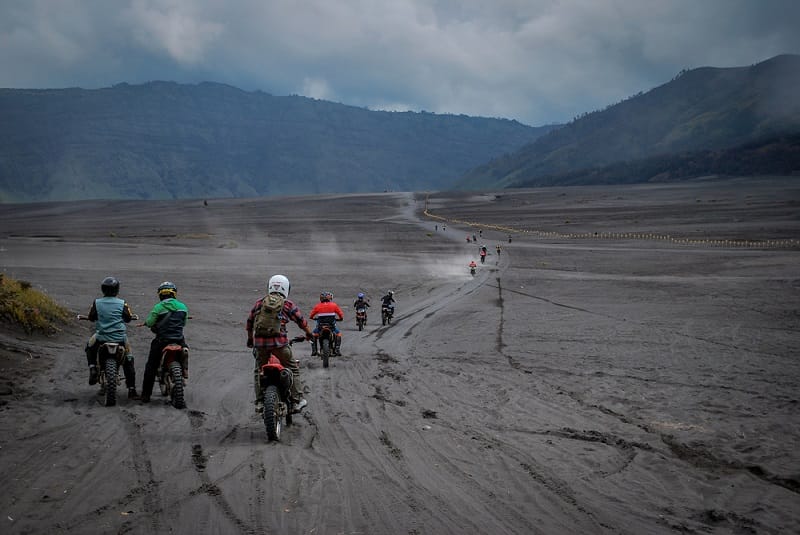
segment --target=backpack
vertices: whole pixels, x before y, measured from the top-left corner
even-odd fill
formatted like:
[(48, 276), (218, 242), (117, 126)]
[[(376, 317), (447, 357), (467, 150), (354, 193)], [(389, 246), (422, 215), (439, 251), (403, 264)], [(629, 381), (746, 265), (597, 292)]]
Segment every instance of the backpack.
[(281, 317), (285, 299), (281, 294), (273, 293), (265, 297), (262, 301), (261, 305), (254, 318), (254, 335), (261, 338), (275, 337), (281, 335)]

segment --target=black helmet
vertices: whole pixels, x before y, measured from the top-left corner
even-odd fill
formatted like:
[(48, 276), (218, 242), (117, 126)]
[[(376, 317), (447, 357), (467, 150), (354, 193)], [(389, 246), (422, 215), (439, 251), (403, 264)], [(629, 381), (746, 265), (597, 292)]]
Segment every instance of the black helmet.
[(157, 293), (160, 299), (163, 300), (169, 298), (175, 298), (177, 295), (177, 289), (176, 285), (168, 281), (164, 281), (158, 288)]
[(116, 278), (112, 277), (106, 277), (101, 284), (101, 290), (104, 296), (109, 297), (114, 297), (118, 295), (119, 291), (120, 283)]

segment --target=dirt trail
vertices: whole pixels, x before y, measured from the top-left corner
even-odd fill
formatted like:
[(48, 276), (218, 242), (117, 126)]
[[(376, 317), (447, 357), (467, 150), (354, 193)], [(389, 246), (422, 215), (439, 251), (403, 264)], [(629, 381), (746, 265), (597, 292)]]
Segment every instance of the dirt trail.
[[(103, 276), (114, 272), (122, 281), (122, 294), (141, 315), (153, 305), (155, 288), (164, 278), (175, 281), (194, 318), (186, 332), (192, 351), (186, 410), (179, 411), (159, 402), (143, 405), (122, 400), (116, 408), (101, 407), (87, 380), (82, 349), (87, 325), (70, 325), (60, 337), (44, 341), (4, 332), (0, 343), (39, 352), (45, 371), (26, 370), (31, 381), (15, 380), (14, 394), (0, 412), (3, 533), (652, 533), (780, 533), (800, 530), (797, 465), (797, 308), (796, 251), (681, 248), (641, 242), (549, 241), (483, 230), (490, 256), (474, 278), (466, 270), (478, 247), (463, 240), (474, 229), (450, 223), (445, 231), (420, 216), (423, 196), (388, 194), (286, 199), (164, 203), (120, 203), (117, 215), (97, 221), (95, 203), (0, 207), (0, 257), (5, 274), (32, 281), (77, 312), (87, 309)], [(244, 343), (244, 319), (268, 277), (280, 271), (292, 279), (292, 297), (306, 314), (322, 289), (331, 290), (345, 310), (343, 354), (327, 369), (303, 347), (297, 347), (310, 404), (278, 443), (268, 443), (252, 405), (252, 358)], [(432, 204), (443, 215), (526, 224), (544, 193), (536, 191), (473, 198), (439, 195)], [(356, 331), (351, 303), (357, 291), (366, 291), (373, 303), (366, 331)], [(398, 301), (394, 324), (380, 327), (379, 296), (392, 288)], [(131, 329), (140, 383), (149, 339), (147, 331)], [(548, 206), (562, 203), (553, 225), (588, 205), (552, 194)], [(182, 211), (182, 220), (170, 226), (135, 222), (156, 221), (167, 206)], [(660, 203), (680, 198), (680, 191), (657, 189)], [(594, 206), (599, 218), (620, 208)]]

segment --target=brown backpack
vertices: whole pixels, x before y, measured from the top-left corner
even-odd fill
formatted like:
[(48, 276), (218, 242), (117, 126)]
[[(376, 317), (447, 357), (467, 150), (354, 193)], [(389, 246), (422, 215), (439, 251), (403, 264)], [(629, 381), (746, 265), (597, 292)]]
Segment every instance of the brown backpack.
[(271, 293), (263, 299), (261, 305), (254, 318), (254, 335), (261, 338), (275, 337), (281, 335), (282, 319), (283, 315), (282, 312), (285, 300), (281, 294), (275, 293)]

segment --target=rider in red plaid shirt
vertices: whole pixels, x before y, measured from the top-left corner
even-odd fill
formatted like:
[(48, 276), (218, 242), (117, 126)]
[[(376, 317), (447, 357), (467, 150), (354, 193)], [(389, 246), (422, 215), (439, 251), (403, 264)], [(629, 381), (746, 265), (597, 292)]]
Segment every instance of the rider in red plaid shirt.
[(280, 335), (273, 337), (260, 337), (254, 336), (253, 327), (255, 316), (266, 296), (258, 300), (251, 309), (246, 322), (247, 338), (247, 347), (254, 348), (255, 363), (256, 367), (254, 373), (256, 398), (255, 402), (257, 410), (263, 405), (263, 394), (260, 387), (259, 372), (262, 365), (266, 363), (271, 353), (275, 355), (285, 367), (291, 370), (294, 377), (291, 394), (295, 402), (295, 409), (299, 410), (307, 405), (303, 392), (303, 387), (299, 375), (299, 362), (293, 357), (286, 326), (289, 321), (295, 322), (305, 333), (307, 339), (311, 340), (313, 336), (302, 313), (296, 305), (288, 299), (290, 284), (287, 278), (282, 275), (275, 275), (269, 280), (268, 289), (269, 293), (280, 293), (285, 299), (281, 315), (281, 330)]

